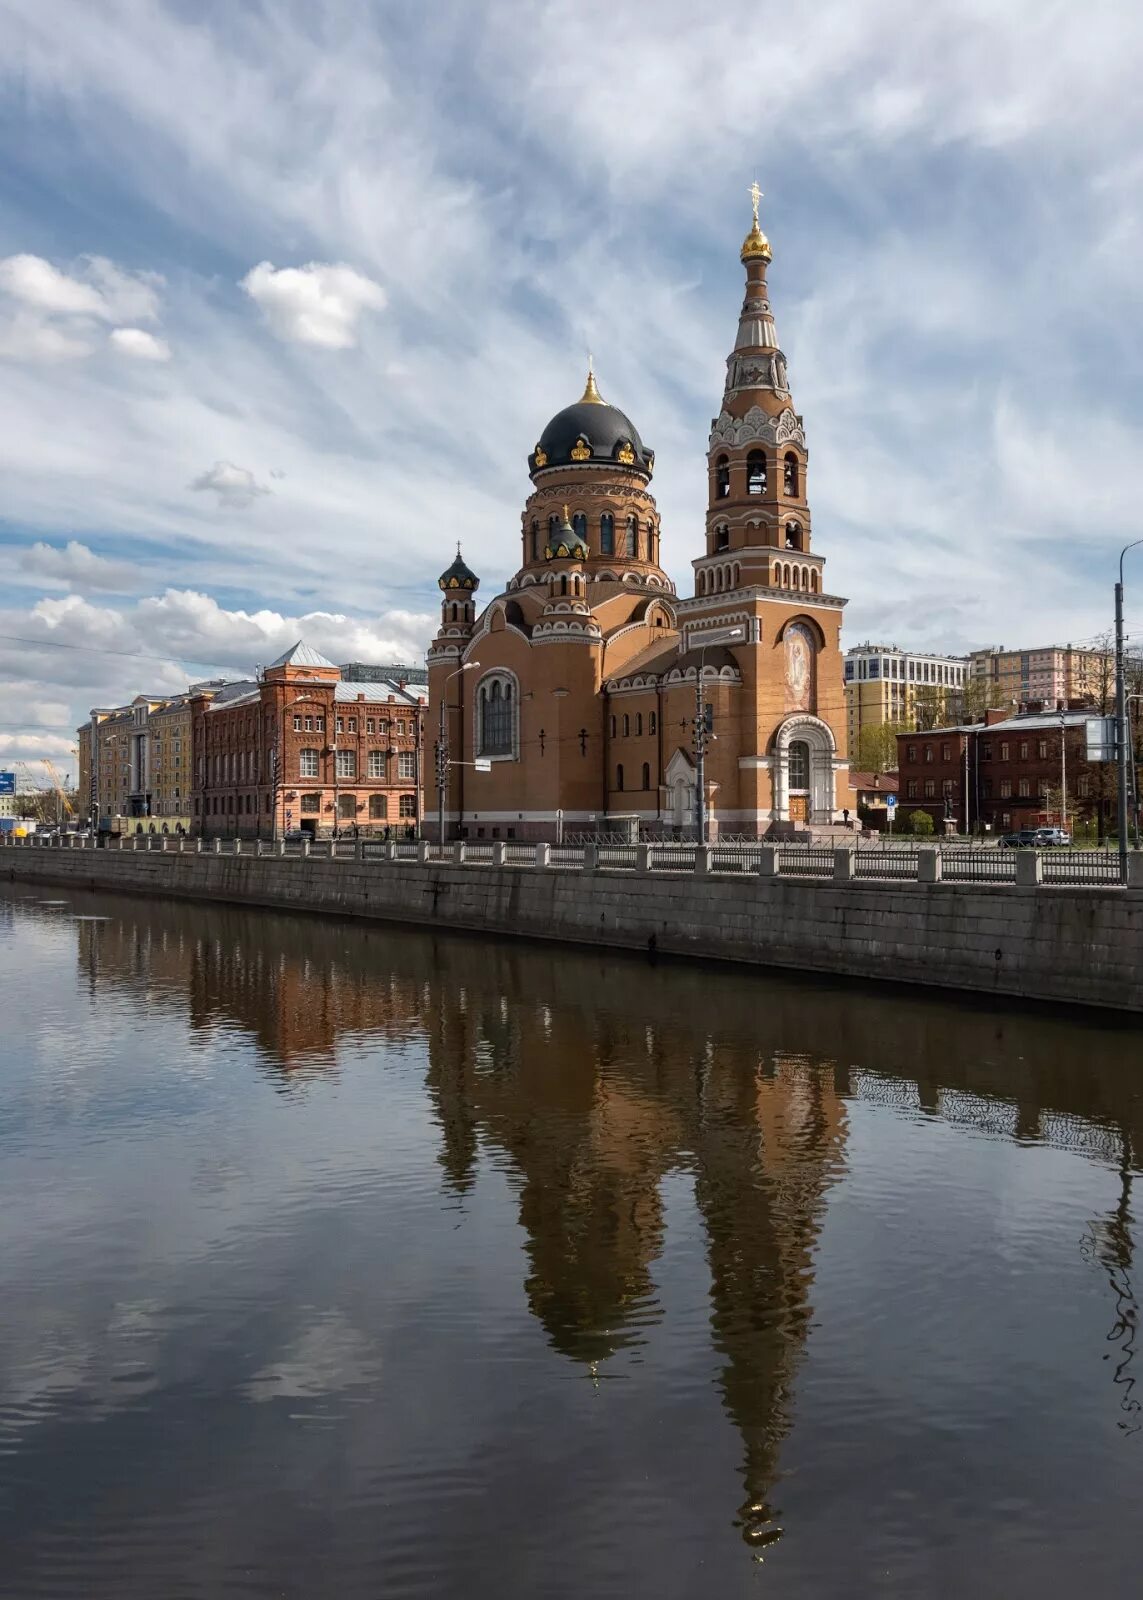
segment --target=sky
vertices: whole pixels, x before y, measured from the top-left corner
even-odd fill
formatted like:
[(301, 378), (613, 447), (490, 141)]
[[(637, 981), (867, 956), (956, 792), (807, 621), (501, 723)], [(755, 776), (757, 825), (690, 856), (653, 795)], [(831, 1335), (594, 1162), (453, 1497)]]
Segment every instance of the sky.
[[(947, 651), (1090, 640), (1108, 627), (1118, 550), (1143, 532), (1136, 478), (1143, 437), (1140, 250), (1143, 245), (1143, 9), (1124, 0), (1073, 6), (1045, 0), (794, 0), (782, 8), (574, 0), (52, 0), (0, 0), (0, 767), (45, 756), (73, 769), (74, 728), (91, 708), (266, 664), (301, 636), (336, 660), (420, 661), (439, 617), (436, 580), (460, 542), (488, 597), (516, 570), (528, 455), (548, 418), (580, 395), (590, 349), (600, 386), (655, 450), (664, 564), (684, 594), (704, 543), (705, 453), (743, 292), (738, 250), (750, 220), (749, 183), (761, 182), (775, 317), (809, 444), (808, 494), (830, 592), (850, 596), (844, 636)], [(1128, 590), (1128, 622), (1143, 628), (1143, 565)]]

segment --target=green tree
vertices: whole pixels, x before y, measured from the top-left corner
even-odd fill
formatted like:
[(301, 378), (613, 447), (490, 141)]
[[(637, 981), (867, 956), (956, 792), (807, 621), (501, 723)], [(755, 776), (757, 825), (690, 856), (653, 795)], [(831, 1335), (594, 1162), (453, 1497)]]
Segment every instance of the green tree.
[(851, 757), (854, 767), (858, 770), (876, 775), (897, 770), (898, 764), (897, 734), (909, 731), (905, 723), (869, 724), (860, 730)]
[(935, 826), (932, 816), (927, 811), (915, 810), (909, 816), (909, 822), (912, 833), (918, 837), (928, 837), (934, 834)]

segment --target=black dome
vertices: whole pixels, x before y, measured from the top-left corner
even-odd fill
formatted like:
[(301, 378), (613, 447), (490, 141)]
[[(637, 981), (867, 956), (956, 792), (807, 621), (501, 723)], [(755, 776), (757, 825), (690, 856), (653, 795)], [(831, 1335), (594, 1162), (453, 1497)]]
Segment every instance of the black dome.
[[(599, 399), (585, 398), (559, 412), (545, 427), (535, 450), (529, 458), (529, 469), (532, 474), (547, 468), (601, 462), (628, 467), (650, 476), (654, 462), (654, 452), (645, 446), (630, 419), (617, 408)], [(594, 380), (589, 379), (588, 393), (594, 392)]]

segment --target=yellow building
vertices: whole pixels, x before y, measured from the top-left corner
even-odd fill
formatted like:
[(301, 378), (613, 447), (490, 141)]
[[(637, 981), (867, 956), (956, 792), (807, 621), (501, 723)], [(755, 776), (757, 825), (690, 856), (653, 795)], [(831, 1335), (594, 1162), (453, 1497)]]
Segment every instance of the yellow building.
[(866, 642), (847, 651), (845, 661), (845, 685), (848, 743), (858, 765), (857, 747), (863, 731), (871, 727), (898, 726), (912, 728), (920, 720), (934, 727), (961, 715), (969, 662), (965, 657), (904, 651), (895, 646)]
[(187, 693), (171, 696), (138, 696), (129, 704), (116, 708), (93, 708), (89, 721), (77, 729), (79, 756), (79, 811), (103, 832), (189, 832), (193, 772), (191, 692), (211, 699), (225, 680), (215, 680), (194, 686)]
[(158, 831), (190, 831), (191, 795), (193, 768), (191, 758), (191, 719), (190, 698), (189, 694), (178, 696), (152, 708), (147, 719), (148, 737), (149, 814)]

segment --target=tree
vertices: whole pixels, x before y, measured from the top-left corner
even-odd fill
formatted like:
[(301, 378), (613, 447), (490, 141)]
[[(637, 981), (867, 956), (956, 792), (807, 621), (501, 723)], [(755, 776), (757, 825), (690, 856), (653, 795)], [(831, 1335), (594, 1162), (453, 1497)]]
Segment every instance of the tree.
[(898, 759), (897, 734), (909, 731), (907, 725), (902, 723), (869, 724), (859, 731), (852, 757), (856, 770), (877, 775), (898, 769)]
[(935, 831), (935, 825), (932, 817), (928, 811), (916, 810), (909, 815), (909, 824), (912, 832), (915, 836), (922, 837), (932, 836)]

